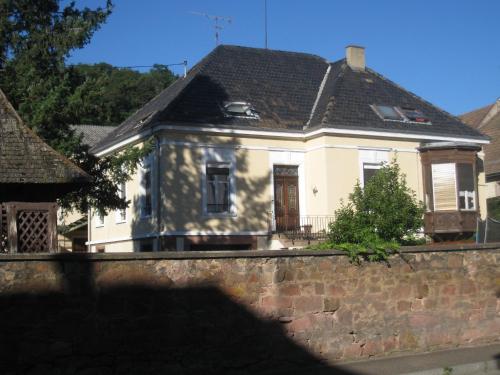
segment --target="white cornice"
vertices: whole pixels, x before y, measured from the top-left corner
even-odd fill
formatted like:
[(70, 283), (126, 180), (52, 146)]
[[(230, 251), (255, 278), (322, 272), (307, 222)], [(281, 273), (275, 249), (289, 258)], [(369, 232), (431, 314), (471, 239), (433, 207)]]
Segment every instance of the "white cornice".
[(153, 128), (141, 133), (135, 135), (96, 153), (96, 156), (103, 156), (136, 142), (148, 136), (157, 131), (171, 131), (181, 133), (200, 133), (239, 137), (243, 136), (250, 137), (276, 139), (292, 139), (306, 141), (324, 135), (354, 136), (359, 137), (370, 137), (385, 139), (401, 139), (413, 141), (436, 141), (459, 142), (469, 142), (479, 144), (489, 144), (489, 140), (483, 140), (470, 138), (429, 135), (423, 135), (392, 132), (384, 132), (369, 130), (330, 128), (326, 127), (302, 132), (247, 129), (235, 129), (216, 127), (198, 126), (168, 125), (158, 125)]

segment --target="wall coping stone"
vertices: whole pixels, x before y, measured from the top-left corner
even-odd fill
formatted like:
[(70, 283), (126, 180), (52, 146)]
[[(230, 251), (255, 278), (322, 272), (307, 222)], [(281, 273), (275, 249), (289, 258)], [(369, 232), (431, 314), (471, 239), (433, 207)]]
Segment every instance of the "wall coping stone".
[[(120, 253), (35, 253), (13, 254), (0, 254), (0, 262), (25, 261), (108, 261), (161, 260), (205, 259), (244, 258), (272, 258), (295, 257), (317, 257), (340, 256), (348, 256), (345, 252), (333, 249), (329, 250), (316, 250), (292, 249), (290, 250), (239, 250), (217, 251), (175, 251)], [(460, 244), (424, 246), (406, 246), (399, 249), (399, 253), (405, 254), (428, 253), (500, 250), (500, 243), (491, 243), (487, 244)]]

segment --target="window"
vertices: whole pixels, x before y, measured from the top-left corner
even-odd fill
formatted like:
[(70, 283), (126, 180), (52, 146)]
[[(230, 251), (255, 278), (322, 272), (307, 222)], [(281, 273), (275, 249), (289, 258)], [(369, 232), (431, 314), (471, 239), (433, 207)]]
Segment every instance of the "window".
[(476, 210), (476, 196), (474, 184), (474, 173), (472, 164), (467, 164), (457, 164), (458, 192), (459, 209), (464, 210)]
[(96, 227), (100, 227), (104, 226), (104, 215), (96, 211), (95, 219), (96, 221)]
[(374, 176), (381, 167), (382, 165), (379, 163), (363, 163), (363, 186), (365, 186), (370, 179)]
[(224, 112), (227, 117), (242, 117), (258, 119), (260, 118), (257, 111), (252, 107), (251, 103), (245, 102), (229, 102), (224, 105)]
[(459, 210), (476, 210), (476, 198), (474, 168), (472, 164), (464, 163), (443, 163), (441, 164), (432, 164), (431, 171), (426, 171), (426, 180), (432, 179), (432, 197), (428, 190), (426, 196), (427, 204), (429, 209), (433, 206), (434, 211)]
[(229, 164), (215, 164), (209, 163), (206, 165), (207, 185), (207, 213), (230, 213), (230, 185), (229, 170), (230, 172)]
[(150, 155), (144, 159), (141, 166), (140, 183), (140, 214), (142, 218), (149, 217), (152, 215), (152, 155)]
[(399, 111), (397, 111), (395, 107), (390, 106), (376, 105), (372, 106), (372, 107), (379, 116), (384, 120), (404, 121), (405, 119), (404, 118)]
[(361, 187), (364, 187), (367, 182), (372, 178), (383, 165), (389, 161), (389, 151), (384, 149), (359, 149), (359, 180)]
[(372, 108), (377, 114), (380, 117), (384, 120), (392, 121), (411, 122), (430, 124), (430, 121), (427, 116), (424, 115), (423, 112), (417, 109), (408, 107), (402, 107), (379, 105), (371, 105)]
[[(116, 213), (116, 223), (122, 223), (126, 222), (126, 209), (118, 209)], [(118, 194), (120, 198), (126, 199), (126, 187), (125, 182), (124, 182), (119, 185)]]
[(422, 111), (415, 109), (406, 107), (402, 107), (401, 110), (406, 118), (410, 121), (413, 122), (424, 123), (428, 123), (430, 122), (428, 118), (422, 113)]
[(451, 210), (457, 210), (456, 193), (456, 188), (455, 184), (456, 182), (455, 163), (446, 163), (444, 164), (432, 164), (433, 191), (434, 199), (434, 211)]

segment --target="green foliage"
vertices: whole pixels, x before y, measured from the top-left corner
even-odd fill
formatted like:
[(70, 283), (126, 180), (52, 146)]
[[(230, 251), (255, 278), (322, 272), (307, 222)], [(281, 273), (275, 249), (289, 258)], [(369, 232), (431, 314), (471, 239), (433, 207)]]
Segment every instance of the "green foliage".
[(93, 177), (92, 186), (85, 186), (61, 200), (62, 207), (74, 207), (84, 212), (91, 206), (98, 208), (101, 212), (126, 206), (126, 202), (117, 195), (117, 184), (129, 178), (144, 155), (148, 152), (146, 148), (125, 150), (122, 154), (99, 159), (89, 153), (88, 147), (74, 134), (69, 125), (76, 124), (116, 125), (171, 83), (175, 77), (166, 67), (157, 65), (148, 73), (141, 73), (126, 69), (119, 69), (106, 64), (66, 66), (66, 60), (72, 51), (85, 46), (111, 13), (113, 6), (111, 0), (106, 0), (104, 8), (88, 9), (77, 9), (74, 2), (60, 9), (60, 0), (0, 0), (0, 82), (0, 86), (26, 123), (52, 147), (66, 156)]
[(496, 220), (500, 220), (500, 197), (493, 197), (495, 198), (491, 198), (487, 199), (487, 212), (489, 217)]
[(71, 67), (73, 73), (76, 77), (71, 95), (67, 99), (67, 107), (68, 117), (73, 118), (73, 123), (108, 125), (116, 125), (120, 123), (135, 111), (167, 87), (174, 81), (175, 77), (167, 67), (160, 65), (156, 65), (148, 72), (142, 73), (129, 69), (118, 68), (102, 63), (94, 65), (78, 65)]
[(359, 261), (360, 256), (369, 260), (386, 260), (389, 251), (394, 250), (401, 244), (405, 244), (415, 239), (415, 235), (423, 224), (423, 219), (424, 208), (422, 203), (417, 202), (415, 193), (407, 186), (405, 177), (401, 172), (397, 163), (394, 161), (384, 166), (362, 188), (358, 182), (355, 186), (347, 204), (342, 201), (340, 209), (336, 211), (336, 220), (329, 225), (329, 248), (339, 248), (347, 252), (352, 260)]
[(422, 203), (417, 202), (415, 193), (407, 186), (405, 176), (401, 172), (397, 163), (393, 161), (389, 164), (385, 165), (366, 183), (364, 188), (357, 182), (347, 204), (342, 203), (341, 207), (336, 213), (336, 221), (330, 225), (330, 240), (335, 243), (349, 242), (354, 243), (360, 243), (367, 234), (375, 235), (385, 241), (394, 241), (400, 243), (406, 238), (414, 236), (423, 225), (423, 218), (424, 208)]

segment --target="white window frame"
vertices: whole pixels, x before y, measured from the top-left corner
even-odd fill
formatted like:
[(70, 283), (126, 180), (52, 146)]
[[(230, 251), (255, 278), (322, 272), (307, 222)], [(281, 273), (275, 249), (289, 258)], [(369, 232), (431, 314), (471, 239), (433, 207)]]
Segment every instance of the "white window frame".
[[(127, 209), (125, 208), (123, 209), (117, 209), (115, 213), (115, 223), (118, 224), (126, 223), (127, 221)], [(123, 190), (120, 185), (119, 189), (120, 197), (125, 199), (126, 201), (127, 197), (127, 185), (125, 182), (122, 184), (123, 188)], [(122, 213), (124, 213), (123, 218), (122, 217)]]
[[(153, 214), (154, 201), (154, 197), (153, 190), (154, 182), (153, 171), (154, 157), (153, 152), (147, 156), (141, 162), (139, 170), (139, 215), (141, 219), (146, 219), (151, 218)], [(145, 183), (145, 176), (148, 170), (150, 174), (150, 188), (151, 204), (150, 213), (145, 214), (145, 202), (147, 193)]]
[[(463, 211), (477, 211), (477, 199), (476, 188), (477, 190), (476, 182), (474, 179), (474, 174), (475, 170), (473, 165), (469, 163), (456, 163), (455, 168), (457, 192), (457, 204), (458, 210)], [(458, 174), (459, 176), (458, 165), (461, 164), (468, 164), (472, 167), (472, 171), (474, 190), (472, 191), (460, 191), (458, 184)], [(460, 197), (464, 196), (465, 204), (466, 208), (460, 208)], [(469, 207), (468, 200), (469, 196), (473, 198), (473, 207), (471, 208)]]
[[(436, 210), (436, 199), (434, 173), (433, 167), (437, 165), (452, 165), (454, 172), (454, 181), (455, 203), (455, 209), (449, 209), (447, 210), (462, 211), (470, 211), (474, 212), (477, 211), (478, 204), (477, 199), (477, 184), (475, 178), (474, 171), (475, 173), (474, 165), (471, 165), (473, 172), (473, 177), (474, 191), (459, 191), (458, 180), (458, 164), (468, 164), (466, 163), (459, 163), (450, 162), (446, 163), (432, 163), (430, 167), (431, 168), (432, 186), (432, 193), (433, 203), (432, 212), (448, 211), (446, 210)], [(465, 208), (460, 208), (460, 197), (465, 197)], [(473, 201), (473, 206), (469, 208), (468, 199), (466, 199), (471, 197)]]
[(366, 182), (364, 173), (365, 169), (379, 170), (382, 168), (383, 164), (381, 163), (365, 163), (367, 162), (363, 163), (362, 180), (363, 180), (362, 184), (363, 188)]
[[(236, 200), (236, 177), (235, 179), (236, 163), (235, 150), (227, 148), (205, 148), (202, 159), (201, 173), (202, 179), (202, 216), (207, 217), (237, 217)], [(208, 212), (207, 171), (207, 166), (212, 167), (223, 166), (229, 169), (229, 203), (227, 212)]]
[[(216, 214), (225, 215), (229, 214), (231, 211), (231, 167), (230, 163), (209, 162), (205, 164), (206, 171), (210, 168), (219, 169), (228, 169), (228, 177), (227, 181), (228, 187), (228, 193), (227, 200), (228, 198), (227, 207), (227, 211), (217, 212), (209, 211), (208, 206), (208, 183), (209, 181), (208, 176), (208, 172), (206, 173), (207, 201), (205, 208), (208, 215), (212, 215)], [(216, 194), (214, 195), (218, 196), (218, 191), (219, 187), (217, 179), (216, 180), (215, 190)]]
[(364, 178), (364, 170), (365, 165), (369, 165), (373, 167), (370, 169), (380, 169), (384, 164), (389, 162), (389, 151), (386, 149), (359, 149), (359, 178), (360, 186), (364, 188), (365, 183)]

